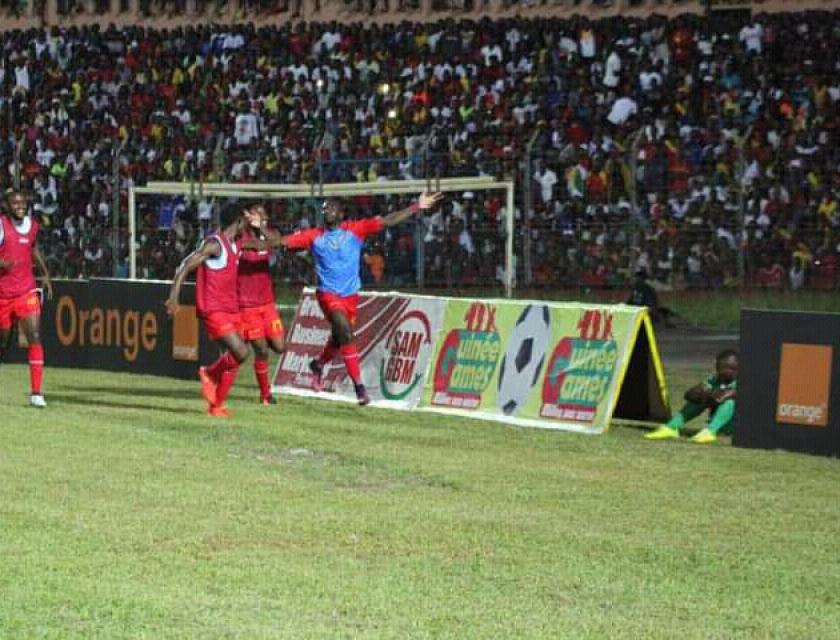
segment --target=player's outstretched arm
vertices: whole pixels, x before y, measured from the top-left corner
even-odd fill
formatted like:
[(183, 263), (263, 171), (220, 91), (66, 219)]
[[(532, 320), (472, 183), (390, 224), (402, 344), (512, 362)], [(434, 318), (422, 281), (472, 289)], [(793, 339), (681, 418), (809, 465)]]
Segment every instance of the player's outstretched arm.
[(53, 300), (53, 288), (51, 280), (51, 276), (49, 272), (48, 267), (37, 244), (33, 248), (32, 256), (34, 260), (41, 272), (42, 276), (42, 282), (43, 286), (46, 291), (46, 296), (48, 300)]
[(427, 192), (420, 195), (418, 201), (407, 208), (390, 213), (382, 218), (383, 227), (389, 227), (397, 225), (401, 223), (419, 211), (424, 211), (432, 208), (438, 204), (443, 197), (443, 193), (429, 193)]
[(211, 238), (204, 241), (201, 246), (186, 257), (178, 267), (174, 276), (170, 291), (169, 297), (165, 302), (167, 312), (170, 316), (174, 316), (177, 311), (180, 292), (181, 287), (187, 276), (200, 266), (205, 260), (221, 255), (221, 246), (217, 240)]

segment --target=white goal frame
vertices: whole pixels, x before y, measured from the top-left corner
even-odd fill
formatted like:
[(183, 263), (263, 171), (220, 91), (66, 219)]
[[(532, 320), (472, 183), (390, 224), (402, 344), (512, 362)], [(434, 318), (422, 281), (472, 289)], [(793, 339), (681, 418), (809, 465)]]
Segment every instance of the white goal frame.
[(487, 177), (463, 178), (444, 178), (433, 180), (412, 180), (353, 183), (330, 183), (321, 185), (305, 184), (247, 184), (225, 183), (150, 182), (145, 186), (130, 186), (128, 192), (129, 261), (129, 278), (136, 279), (137, 270), (136, 233), (137, 229), (136, 210), (136, 195), (141, 194), (155, 195), (212, 196), (257, 199), (278, 199), (348, 197), (367, 195), (386, 195), (419, 194), (426, 191), (447, 192), (489, 190), (504, 190), (506, 194), (505, 219), (506, 236), (505, 241), (505, 296), (511, 298), (514, 284), (513, 261), (514, 204), (515, 184), (513, 180), (500, 181)]

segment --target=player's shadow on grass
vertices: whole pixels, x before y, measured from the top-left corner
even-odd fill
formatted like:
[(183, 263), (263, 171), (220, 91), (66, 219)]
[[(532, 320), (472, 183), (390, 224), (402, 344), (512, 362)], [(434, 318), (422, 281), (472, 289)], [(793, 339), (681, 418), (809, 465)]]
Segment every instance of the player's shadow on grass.
[(191, 391), (184, 389), (156, 387), (128, 387), (121, 385), (105, 386), (61, 385), (59, 389), (77, 392), (86, 393), (109, 394), (124, 395), (129, 394), (133, 396), (152, 397), (158, 398), (191, 399), (200, 398), (196, 390)]
[(70, 393), (64, 393), (52, 391), (49, 397), (66, 404), (85, 406), (105, 407), (123, 409), (132, 409), (146, 411), (165, 412), (179, 414), (192, 414), (196, 413), (196, 409), (187, 407), (168, 407), (156, 405), (132, 403), (128, 402), (117, 402), (105, 400), (98, 397), (94, 398), (90, 398)]

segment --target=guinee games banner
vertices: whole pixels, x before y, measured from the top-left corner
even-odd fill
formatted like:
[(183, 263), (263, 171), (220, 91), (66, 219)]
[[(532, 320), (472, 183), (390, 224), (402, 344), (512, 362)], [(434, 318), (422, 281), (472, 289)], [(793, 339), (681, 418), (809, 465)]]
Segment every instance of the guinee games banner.
[[(375, 405), (431, 411), (495, 420), (510, 424), (596, 433), (604, 431), (609, 424), (639, 331), (646, 330), (659, 383), (659, 397), (668, 404), (649, 320), (643, 308), (620, 305), (587, 305), (538, 301), (472, 300), (391, 294), (362, 294), (356, 328), (357, 343), (362, 357), (363, 376)], [(289, 333), (286, 352), (274, 380), (280, 391), (310, 395), (309, 360), (318, 355), (329, 337), (329, 327), (310, 289), (305, 291)], [(356, 401), (354, 391), (339, 358), (326, 369), (324, 379), (330, 392), (319, 396)]]

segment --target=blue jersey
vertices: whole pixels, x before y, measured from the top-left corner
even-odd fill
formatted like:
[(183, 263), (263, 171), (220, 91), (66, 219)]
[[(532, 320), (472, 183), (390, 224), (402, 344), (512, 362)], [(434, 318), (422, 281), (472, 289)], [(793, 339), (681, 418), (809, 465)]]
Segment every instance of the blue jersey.
[(376, 217), (362, 220), (344, 222), (334, 229), (317, 228), (296, 232), (287, 237), (285, 244), (289, 249), (309, 249), (313, 255), (319, 291), (345, 297), (355, 294), (361, 288), (360, 269), (361, 250), (366, 237), (383, 229), (382, 217)]

